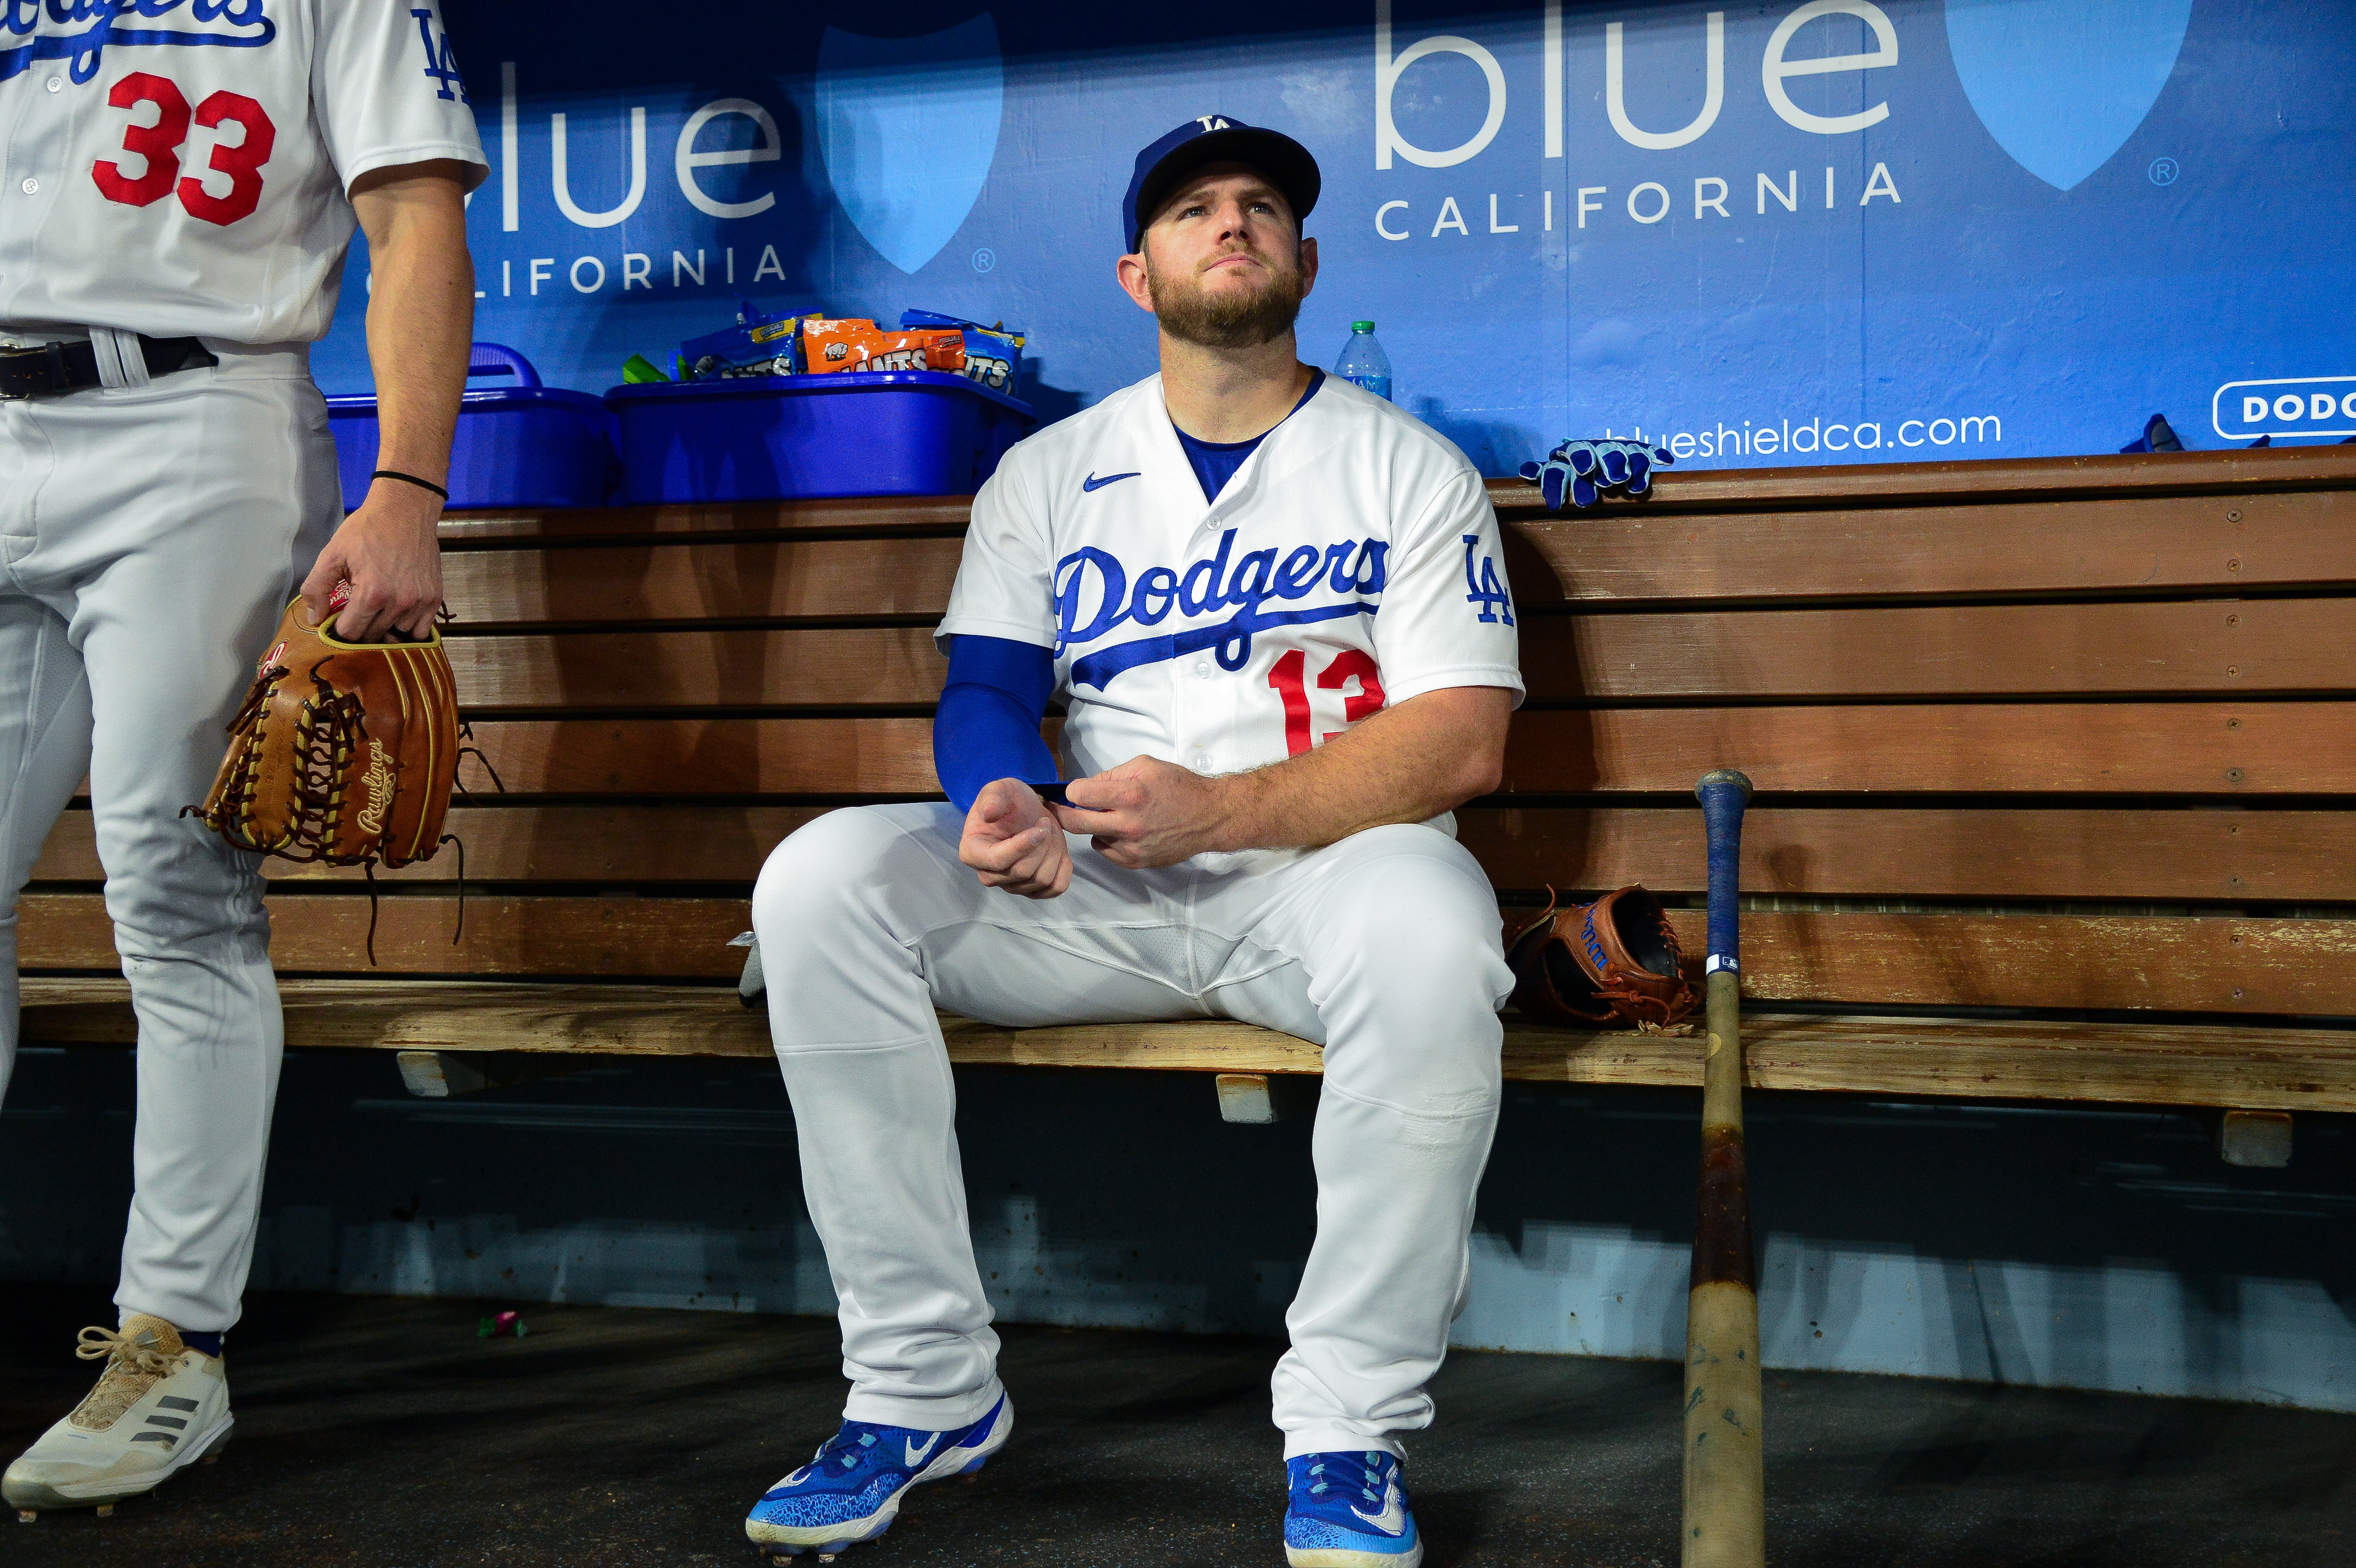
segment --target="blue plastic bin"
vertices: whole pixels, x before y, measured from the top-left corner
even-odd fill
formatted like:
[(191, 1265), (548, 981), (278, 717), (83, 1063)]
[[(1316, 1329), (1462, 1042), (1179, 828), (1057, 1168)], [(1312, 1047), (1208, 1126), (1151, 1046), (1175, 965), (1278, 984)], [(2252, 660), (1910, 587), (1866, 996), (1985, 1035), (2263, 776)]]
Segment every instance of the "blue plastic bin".
[[(450, 507), (569, 507), (603, 506), (610, 501), (619, 476), (611, 411), (591, 393), (544, 387), (525, 356), (501, 345), (477, 342), (472, 346), (469, 378), (513, 377), (518, 386), (465, 391), (455, 429), (448, 482)], [(327, 398), (346, 509), (356, 509), (367, 496), (380, 445), (376, 400), (372, 395)]]
[(625, 386), (609, 390), (605, 400), (618, 413), (624, 500), (634, 504), (971, 493), (993, 472), (1004, 452), (1039, 422), (1030, 406), (954, 373), (912, 370), (837, 373)]

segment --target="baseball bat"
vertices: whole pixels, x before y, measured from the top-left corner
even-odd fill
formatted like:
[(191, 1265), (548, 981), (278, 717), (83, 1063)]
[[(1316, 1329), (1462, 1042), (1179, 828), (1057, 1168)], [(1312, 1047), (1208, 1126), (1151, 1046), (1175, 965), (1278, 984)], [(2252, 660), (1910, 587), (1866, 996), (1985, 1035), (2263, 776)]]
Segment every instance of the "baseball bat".
[(1739, 865), (1741, 822), (1752, 785), (1741, 773), (1722, 769), (1705, 773), (1697, 786), (1707, 830), (1708, 881), (1703, 1136), (1698, 1212), (1690, 1280), (1686, 1380), (1682, 1563), (1685, 1568), (1762, 1568), (1764, 1552), (1762, 1410), (1758, 1310), (1742, 1125), (1743, 1052), (1740, 1032)]

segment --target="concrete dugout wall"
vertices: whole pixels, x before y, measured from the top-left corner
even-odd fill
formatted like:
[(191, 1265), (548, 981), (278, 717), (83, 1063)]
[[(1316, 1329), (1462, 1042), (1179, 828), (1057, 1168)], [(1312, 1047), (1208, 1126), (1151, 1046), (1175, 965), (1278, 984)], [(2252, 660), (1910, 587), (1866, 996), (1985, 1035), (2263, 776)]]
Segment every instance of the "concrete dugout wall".
[[(1910, 1103), (1755, 1092), (1749, 1106), (1767, 1364), (2356, 1408), (2356, 1280), (2343, 1242), (2356, 1202), (2356, 1145), (2342, 1116), (2302, 1116), (2289, 1170), (2227, 1168), (2194, 1115), (2153, 1108)], [(454, 1330), (472, 1331), (473, 1309), (547, 1301), (787, 1313), (831, 1312), (827, 1268), (798, 1199), (798, 1151), (784, 1091), (767, 1063), (679, 1060), (593, 1065), (574, 1076), (449, 1102), (406, 1097), (391, 1060), (374, 1052), (301, 1052), (289, 1057), (276, 1124), (255, 1287), (455, 1296)], [(1210, 1084), (1196, 1075), (959, 1069), (959, 1125), (980, 1267), (1001, 1320), (1276, 1335), (1307, 1251), (1314, 1203), (1306, 1121), (1240, 1127), (1218, 1122)], [(1513, 1086), (1479, 1205), (1472, 1302), (1452, 1334), (1458, 1347), (1655, 1359), (1681, 1354), (1698, 1123), (1697, 1095)], [(132, 1068), (126, 1051), (27, 1051), (0, 1118), (0, 1279), (87, 1281), (95, 1305), (111, 1290), (127, 1201)]]

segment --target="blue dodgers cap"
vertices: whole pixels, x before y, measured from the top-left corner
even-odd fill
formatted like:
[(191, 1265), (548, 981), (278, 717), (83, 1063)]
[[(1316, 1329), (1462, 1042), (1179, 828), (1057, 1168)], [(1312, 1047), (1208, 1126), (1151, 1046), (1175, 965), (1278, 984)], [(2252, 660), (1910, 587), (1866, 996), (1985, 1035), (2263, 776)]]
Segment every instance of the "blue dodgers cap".
[(1129, 254), (1139, 251), (1143, 228), (1153, 219), (1170, 191), (1195, 170), (1212, 163), (1237, 162), (1258, 170), (1286, 197), (1297, 223), (1305, 220), (1319, 197), (1323, 179), (1314, 159), (1301, 144), (1277, 131), (1251, 126), (1230, 116), (1208, 114), (1188, 121), (1140, 152), (1123, 205), (1123, 230)]

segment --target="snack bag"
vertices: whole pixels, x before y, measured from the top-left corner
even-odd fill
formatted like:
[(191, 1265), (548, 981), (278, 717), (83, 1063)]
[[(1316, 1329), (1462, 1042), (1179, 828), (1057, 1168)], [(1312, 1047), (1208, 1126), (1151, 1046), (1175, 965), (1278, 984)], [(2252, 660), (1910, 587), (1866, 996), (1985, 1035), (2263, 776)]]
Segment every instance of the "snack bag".
[[(1005, 329), (1001, 324), (987, 325), (929, 311), (911, 310), (903, 313), (900, 324), (903, 328), (954, 329), (961, 338), (962, 362), (957, 368), (971, 379), (998, 391), (1011, 391), (1019, 378), (1022, 352), (1027, 339), (1023, 333)], [(935, 368), (949, 368), (937, 363)]]
[(806, 321), (802, 336), (804, 358), (811, 372), (911, 370), (930, 368), (958, 372), (964, 368), (962, 337), (957, 331), (935, 330), (889, 331), (864, 318)]
[(956, 374), (964, 374), (968, 365), (963, 336), (960, 332), (926, 330), (917, 335), (926, 338), (926, 365), (928, 368)]
[(803, 320), (800, 339), (803, 362), (809, 374), (863, 369), (871, 344), (880, 336), (873, 321), (862, 318), (835, 319), (813, 317)]
[(910, 331), (895, 332), (879, 329), (865, 338), (866, 359), (856, 368), (870, 371), (933, 369), (958, 372), (963, 369), (963, 352), (959, 335), (953, 332)]
[(680, 357), (690, 379), (705, 379), (796, 374), (804, 369), (797, 356), (801, 324), (809, 317), (800, 314), (766, 315), (748, 302), (741, 304), (735, 326), (681, 343)]

